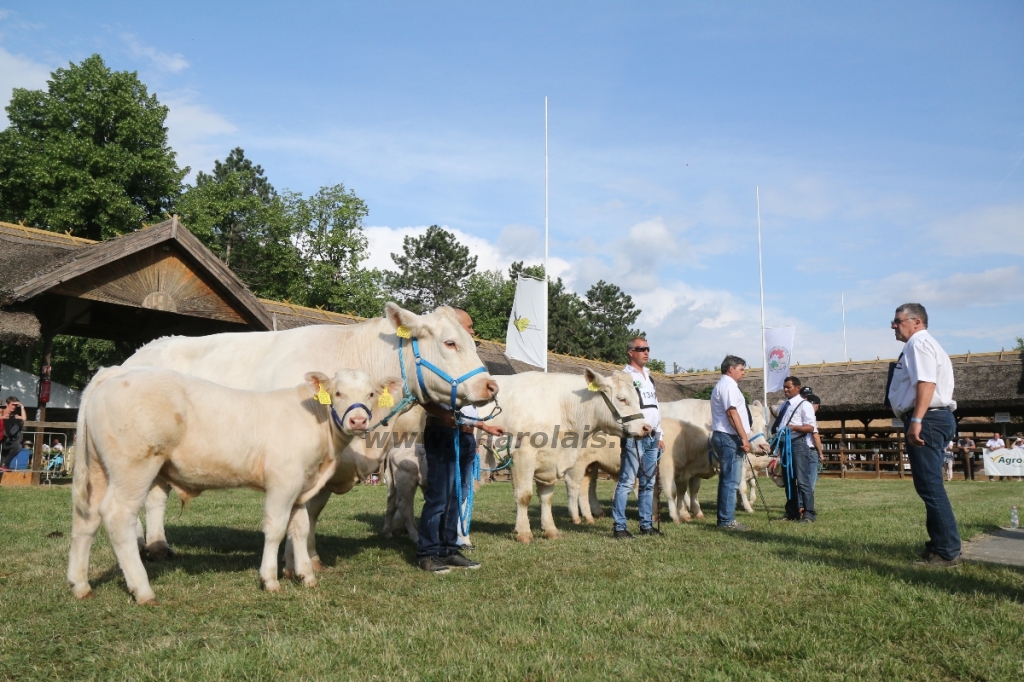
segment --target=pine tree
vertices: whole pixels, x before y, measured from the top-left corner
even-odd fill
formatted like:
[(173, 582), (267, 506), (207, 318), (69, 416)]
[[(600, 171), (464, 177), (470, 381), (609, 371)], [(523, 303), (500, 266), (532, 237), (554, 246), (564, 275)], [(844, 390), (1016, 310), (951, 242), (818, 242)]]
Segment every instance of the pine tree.
[(390, 293), (407, 308), (418, 313), (429, 312), (439, 306), (461, 306), (466, 281), (476, 271), (477, 257), (470, 256), (469, 249), (458, 241), (454, 234), (433, 224), (422, 237), (404, 237), (402, 254), (391, 254), (393, 260), (400, 270), (396, 273), (390, 273), (387, 278)]

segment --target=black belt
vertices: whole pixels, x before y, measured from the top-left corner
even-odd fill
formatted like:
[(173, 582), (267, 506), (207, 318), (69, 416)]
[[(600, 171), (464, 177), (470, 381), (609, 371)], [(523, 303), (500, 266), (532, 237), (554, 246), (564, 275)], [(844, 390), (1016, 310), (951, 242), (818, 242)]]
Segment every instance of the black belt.
[(926, 411), (930, 412), (935, 411), (951, 411), (950, 407), (949, 406), (946, 406), (942, 407), (930, 408)]

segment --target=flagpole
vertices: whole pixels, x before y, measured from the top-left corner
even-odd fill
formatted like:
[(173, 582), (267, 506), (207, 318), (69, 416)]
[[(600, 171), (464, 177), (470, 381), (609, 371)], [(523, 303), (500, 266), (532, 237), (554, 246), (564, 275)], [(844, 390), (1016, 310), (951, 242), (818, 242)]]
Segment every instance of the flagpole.
[(547, 357), (549, 325), (549, 273), (548, 261), (549, 251), (549, 179), (548, 156), (548, 97), (545, 96), (544, 103), (545, 125), (545, 156), (544, 160), (545, 180), (544, 213), (545, 230), (544, 251), (544, 280), (545, 284), (544, 307), (544, 331), (545, 337), (544, 372), (548, 372), (548, 362)]
[(850, 359), (848, 355), (847, 340), (847, 336), (845, 314), (845, 294), (843, 291), (841, 294), (842, 313), (843, 327), (844, 349), (844, 357)]
[(758, 240), (759, 278), (760, 288), (761, 324), (762, 355), (763, 367), (763, 406), (765, 413), (765, 422), (768, 423), (767, 379), (767, 354), (765, 332), (764, 294), (763, 279), (762, 245), (759, 194), (759, 187), (756, 186), (757, 214)]

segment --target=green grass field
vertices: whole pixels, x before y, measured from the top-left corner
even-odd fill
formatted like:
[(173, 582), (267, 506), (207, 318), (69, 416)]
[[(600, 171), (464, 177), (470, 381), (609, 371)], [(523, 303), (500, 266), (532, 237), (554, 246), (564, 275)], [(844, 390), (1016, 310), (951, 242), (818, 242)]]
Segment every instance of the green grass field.
[[(379, 539), (385, 488), (362, 486), (328, 504), (318, 531), (320, 553), (329, 567), (314, 590), (284, 582), (281, 595), (259, 591), (261, 495), (247, 491), (208, 493), (168, 517), (168, 537), (180, 555), (171, 562), (147, 565), (160, 606), (133, 605), (102, 528), (94, 546), (91, 577), (96, 599), (76, 602), (64, 582), (70, 531), (70, 489), (0, 489), (0, 678), (14, 680), (393, 679), (761, 679), (794, 680), (853, 679), (1024, 679), (1024, 570), (976, 564), (939, 572), (910, 565), (925, 539), (923, 508), (909, 481), (820, 481), (818, 524), (768, 524), (764, 514), (739, 516), (755, 528), (748, 534), (726, 534), (701, 521), (684, 526), (661, 525), (667, 537), (619, 543), (610, 538), (611, 522), (573, 528), (566, 512), (564, 489), (556, 495), (556, 516), (564, 538), (521, 545), (512, 539), (514, 508), (508, 483), (485, 486), (478, 494), (473, 533), (482, 570), (432, 577), (413, 568), (414, 549), (407, 538)], [(1024, 483), (950, 483), (949, 490), (965, 539), (1007, 522), (1010, 504), (1024, 504)], [(704, 493), (704, 512), (714, 516), (714, 480)], [(782, 491), (765, 488), (775, 512), (781, 511)], [(602, 483), (601, 496), (607, 506), (612, 483)]]

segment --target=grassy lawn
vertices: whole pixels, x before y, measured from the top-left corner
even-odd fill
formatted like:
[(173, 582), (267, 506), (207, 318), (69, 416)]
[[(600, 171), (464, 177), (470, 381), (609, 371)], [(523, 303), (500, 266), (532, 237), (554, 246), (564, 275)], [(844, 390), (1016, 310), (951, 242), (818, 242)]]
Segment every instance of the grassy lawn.
[[(574, 529), (566, 514), (564, 488), (556, 496), (556, 516), (564, 538), (521, 545), (512, 540), (514, 508), (508, 483), (486, 486), (478, 493), (473, 535), (482, 570), (431, 577), (412, 567), (414, 549), (406, 537), (384, 542), (378, 535), (385, 502), (384, 487), (360, 487), (328, 504), (319, 526), (319, 552), (329, 567), (314, 590), (283, 582), (281, 595), (264, 594), (258, 588), (262, 496), (246, 490), (202, 495), (180, 514), (169, 509), (168, 536), (180, 555), (169, 563), (147, 565), (160, 607), (138, 607), (131, 602), (103, 529), (94, 547), (91, 576), (97, 599), (76, 602), (64, 582), (70, 531), (70, 489), (0, 489), (0, 679), (194, 680), (199, 679), (767, 679), (790, 680), (855, 679), (1024, 679), (1024, 570), (973, 564), (945, 572), (915, 568), (910, 564), (925, 540), (923, 507), (909, 482), (822, 480), (818, 488), (818, 524), (768, 524), (764, 514), (740, 516), (755, 529), (747, 534), (724, 534), (703, 521), (684, 526), (661, 525), (667, 538), (613, 542), (610, 519)], [(1024, 483), (953, 483), (948, 485), (964, 539), (1008, 522), (1010, 504), (1024, 504)], [(705, 513), (714, 518), (714, 480), (703, 491)], [(781, 511), (782, 491), (765, 488), (776, 514)], [(603, 482), (600, 494), (607, 508), (612, 483)]]

